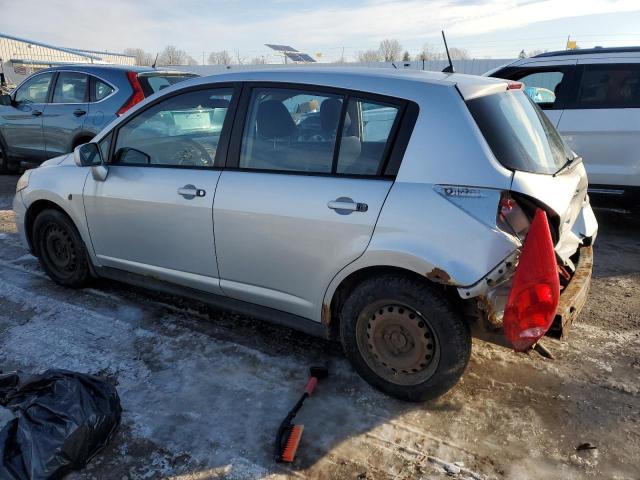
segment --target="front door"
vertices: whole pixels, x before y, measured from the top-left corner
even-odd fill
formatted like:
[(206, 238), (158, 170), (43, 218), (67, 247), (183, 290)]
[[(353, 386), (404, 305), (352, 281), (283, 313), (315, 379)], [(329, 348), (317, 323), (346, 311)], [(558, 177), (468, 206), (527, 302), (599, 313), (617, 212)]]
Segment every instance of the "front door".
[(140, 112), (116, 129), (113, 138), (106, 137), (104, 142), (116, 142), (109, 148), (101, 144), (101, 151), (112, 151), (106, 181), (96, 180), (89, 174), (84, 191), (85, 208), (93, 248), (101, 265), (151, 276), (201, 290), (219, 294), (218, 272), (215, 249), (212, 204), (221, 169), (217, 167), (226, 147), (227, 112), (234, 92), (231, 88), (210, 88), (191, 91), (168, 97)]
[(47, 157), (54, 157), (71, 151), (74, 142), (82, 133), (89, 106), (89, 98), (88, 77), (85, 73), (69, 72), (64, 71), (59, 73), (53, 91), (52, 101), (47, 107), (43, 120), (43, 130), (46, 147)]
[(270, 87), (255, 87), (244, 94), (250, 99), (239, 150), (231, 154), (229, 161), (234, 168), (227, 168), (221, 175), (214, 204), (215, 235), (222, 290), (230, 297), (267, 306), (317, 320), (323, 296), (330, 281), (337, 272), (363, 254), (371, 238), (378, 216), (393, 181), (382, 174), (399, 109), (398, 105), (351, 97), (336, 92)]
[(0, 122), (0, 131), (7, 145), (9, 156), (22, 160), (29, 160), (40, 161), (46, 158), (45, 145), (42, 126), (48, 99), (50, 87), (54, 74), (48, 72), (35, 75), (22, 84), (16, 91), (13, 97), (13, 105), (0, 107), (0, 114), (3, 118)]

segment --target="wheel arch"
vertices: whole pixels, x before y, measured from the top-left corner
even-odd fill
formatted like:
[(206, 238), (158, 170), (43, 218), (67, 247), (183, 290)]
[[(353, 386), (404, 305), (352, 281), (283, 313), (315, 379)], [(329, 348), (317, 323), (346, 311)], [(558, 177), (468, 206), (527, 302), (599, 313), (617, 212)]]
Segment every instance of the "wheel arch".
[(378, 265), (371, 265), (349, 270), (346, 274), (337, 276), (328, 289), (322, 306), (321, 321), (331, 338), (339, 338), (340, 320), (340, 310), (345, 301), (354, 288), (367, 278), (388, 274), (399, 274), (441, 288), (444, 295), (457, 303), (459, 299), (454, 288), (441, 279), (432, 277), (416, 270), (403, 266), (391, 264), (380, 264)]
[(51, 209), (59, 211), (67, 217), (77, 229), (77, 226), (72, 217), (62, 206), (48, 199), (40, 199), (33, 202), (26, 211), (24, 223), (25, 233), (29, 246), (30, 251), (37, 256), (37, 253), (34, 248), (33, 238), (33, 225), (38, 214), (47, 209)]

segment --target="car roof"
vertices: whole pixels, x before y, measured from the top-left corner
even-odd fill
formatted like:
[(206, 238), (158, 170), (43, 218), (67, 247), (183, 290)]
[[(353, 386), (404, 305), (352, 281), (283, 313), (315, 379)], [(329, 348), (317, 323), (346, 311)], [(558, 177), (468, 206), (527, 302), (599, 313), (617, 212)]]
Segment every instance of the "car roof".
[(628, 47), (608, 47), (610, 48), (599, 47), (584, 49), (565, 50), (559, 51), (545, 52), (530, 58), (569, 56), (586, 55), (601, 54), (622, 53), (633, 53), (640, 54), (640, 46), (630, 46)]
[(262, 68), (253, 70), (229, 71), (187, 81), (174, 88), (217, 82), (240, 82), (247, 81), (307, 84), (365, 91), (407, 98), (407, 86), (422, 87), (426, 85), (457, 87), (464, 99), (469, 99), (486, 94), (506, 90), (506, 80), (462, 74), (427, 71), (410, 69), (370, 68), (363, 67), (349, 68), (305, 67), (294, 68)]

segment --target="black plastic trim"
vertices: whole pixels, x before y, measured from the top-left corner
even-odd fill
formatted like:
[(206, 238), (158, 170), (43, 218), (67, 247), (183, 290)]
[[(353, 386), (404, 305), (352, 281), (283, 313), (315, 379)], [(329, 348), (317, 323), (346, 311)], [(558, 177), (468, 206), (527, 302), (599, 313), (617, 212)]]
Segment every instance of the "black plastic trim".
[(221, 309), (230, 310), (246, 315), (252, 316), (276, 324), (291, 328), (316, 337), (329, 339), (329, 330), (322, 324), (307, 318), (274, 309), (216, 294), (174, 284), (148, 276), (124, 271), (110, 267), (95, 267), (95, 272), (97, 276), (129, 284), (154, 291), (159, 291), (171, 295), (183, 296)]

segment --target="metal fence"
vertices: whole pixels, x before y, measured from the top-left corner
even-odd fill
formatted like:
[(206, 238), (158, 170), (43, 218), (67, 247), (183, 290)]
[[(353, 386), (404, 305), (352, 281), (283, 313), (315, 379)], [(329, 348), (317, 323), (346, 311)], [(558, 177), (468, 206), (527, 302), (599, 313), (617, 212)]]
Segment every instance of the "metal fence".
[[(445, 68), (449, 63), (445, 60), (435, 60), (431, 61), (393, 62), (385, 62), (363, 63), (359, 62), (339, 63), (277, 64), (239, 65), (217, 65), (173, 66), (170, 68), (180, 70), (193, 72), (205, 76), (232, 70), (248, 70), (282, 68), (301, 67), (307, 68), (330, 67), (343, 67), (347, 68), (362, 67), (395, 68), (400, 69), (412, 69), (434, 71), (440, 71)], [(468, 60), (458, 60), (453, 62), (454, 66), (456, 72), (461, 73), (477, 75), (481, 75), (488, 71), (514, 61), (516, 59), (470, 59)]]

